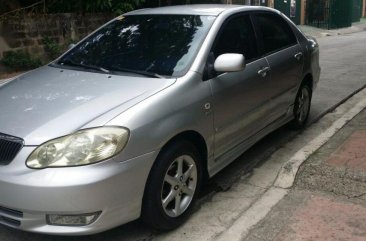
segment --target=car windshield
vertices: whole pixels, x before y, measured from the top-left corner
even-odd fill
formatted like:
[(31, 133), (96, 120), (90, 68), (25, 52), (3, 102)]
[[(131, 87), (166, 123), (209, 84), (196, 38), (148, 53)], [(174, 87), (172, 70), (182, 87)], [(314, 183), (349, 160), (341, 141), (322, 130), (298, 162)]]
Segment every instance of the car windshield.
[(211, 16), (185, 15), (129, 15), (120, 17), (103, 27), (83, 41), (57, 61), (57, 64), (65, 66), (71, 66), (75, 68), (87, 69), (95, 71), (110, 72), (129, 73), (154, 77), (161, 77), (165, 76), (178, 77), (184, 75), (188, 70), (215, 18)]

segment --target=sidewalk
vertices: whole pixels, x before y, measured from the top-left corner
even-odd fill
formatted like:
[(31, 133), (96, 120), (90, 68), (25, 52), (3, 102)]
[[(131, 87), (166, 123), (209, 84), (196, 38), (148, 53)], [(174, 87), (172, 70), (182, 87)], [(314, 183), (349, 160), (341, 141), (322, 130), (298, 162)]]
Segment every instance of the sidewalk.
[(314, 36), (312, 37), (318, 38), (330, 36), (344, 35), (363, 31), (366, 31), (366, 18), (362, 18), (360, 22), (353, 23), (351, 27), (336, 29), (329, 30), (325, 29), (322, 29), (306, 25), (299, 25), (298, 27), (307, 35)]
[(325, 241), (348, 240), (357, 241), (366, 240), (366, 109), (365, 109), (338, 132), (324, 145), (313, 154), (300, 168), (294, 185), (286, 197), (279, 202), (264, 219), (253, 228), (244, 240), (251, 241), (261, 240), (292, 241), (308, 240), (317, 241)]

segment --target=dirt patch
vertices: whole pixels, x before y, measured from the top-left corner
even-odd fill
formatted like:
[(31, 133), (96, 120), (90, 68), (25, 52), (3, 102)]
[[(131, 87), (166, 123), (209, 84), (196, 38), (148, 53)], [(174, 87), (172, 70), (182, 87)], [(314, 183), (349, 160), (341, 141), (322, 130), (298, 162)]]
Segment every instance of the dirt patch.
[(5, 79), (11, 78), (13, 77), (21, 74), (25, 72), (14, 72), (12, 73), (0, 73), (0, 80)]

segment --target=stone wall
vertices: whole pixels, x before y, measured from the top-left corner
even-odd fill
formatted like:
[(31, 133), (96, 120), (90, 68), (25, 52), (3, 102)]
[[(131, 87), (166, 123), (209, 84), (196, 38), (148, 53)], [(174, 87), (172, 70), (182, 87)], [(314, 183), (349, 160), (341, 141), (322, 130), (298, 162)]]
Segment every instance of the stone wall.
[(42, 40), (47, 37), (62, 47), (66, 46), (81, 39), (114, 17), (110, 15), (100, 14), (87, 15), (69, 14), (47, 14), (49, 15), (27, 16), (10, 18), (0, 22), (0, 60), (6, 51), (12, 51), (23, 50), (28, 52), (32, 55), (42, 58), (45, 56), (45, 47)]

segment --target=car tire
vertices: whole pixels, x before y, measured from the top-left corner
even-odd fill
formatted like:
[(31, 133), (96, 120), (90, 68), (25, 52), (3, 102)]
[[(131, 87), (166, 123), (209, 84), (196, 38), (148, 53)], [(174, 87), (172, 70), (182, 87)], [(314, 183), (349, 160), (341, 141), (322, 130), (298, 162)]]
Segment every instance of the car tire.
[(184, 223), (190, 214), (201, 185), (202, 179), (202, 174), (201, 157), (196, 147), (188, 141), (178, 141), (172, 143), (165, 147), (159, 155), (151, 170), (145, 190), (142, 209), (142, 220), (147, 224), (155, 229), (163, 231), (171, 230), (179, 226)]
[(311, 105), (312, 95), (312, 91), (310, 86), (306, 83), (302, 84), (297, 94), (294, 105), (293, 112), (293, 119), (290, 123), (290, 128), (292, 129), (299, 130), (304, 128), (307, 122), (309, 116)]

